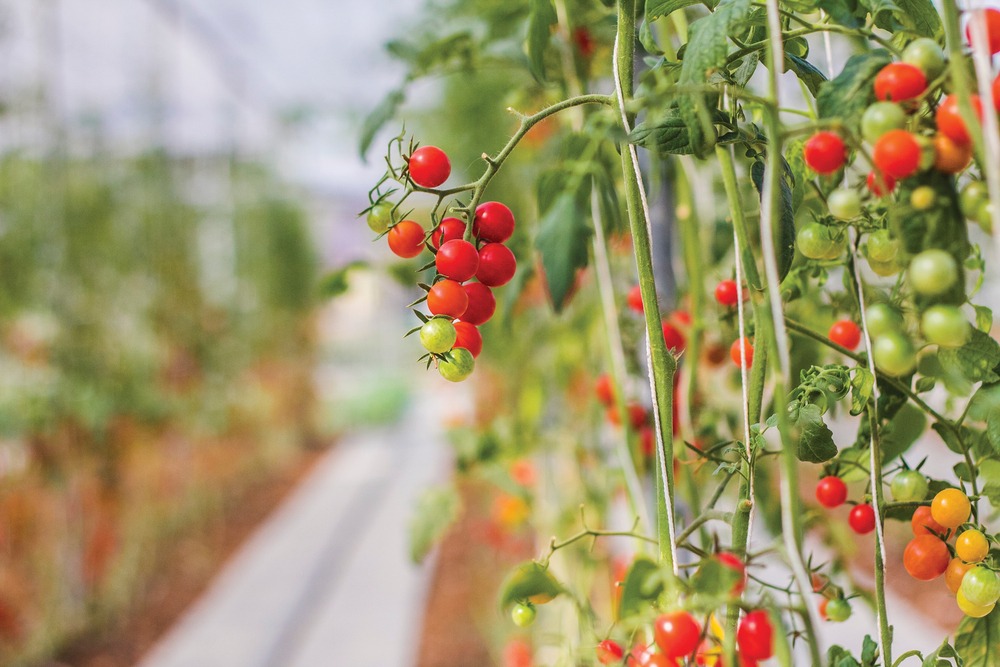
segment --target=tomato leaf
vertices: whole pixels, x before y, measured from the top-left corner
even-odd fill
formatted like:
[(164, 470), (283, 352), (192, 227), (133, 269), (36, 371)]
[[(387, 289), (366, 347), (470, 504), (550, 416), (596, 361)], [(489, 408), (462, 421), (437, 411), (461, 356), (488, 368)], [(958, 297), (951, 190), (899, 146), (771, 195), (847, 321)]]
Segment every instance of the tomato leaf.
[(619, 620), (648, 611), (652, 603), (660, 595), (664, 586), (659, 567), (654, 561), (644, 557), (637, 557), (628, 571), (622, 585), (622, 591), (618, 611)]
[(421, 563), (430, 551), (444, 536), (459, 515), (461, 503), (456, 490), (450, 486), (426, 490), (417, 503), (413, 520), (410, 525), (410, 556), (413, 562)]
[(992, 329), (993, 321), (993, 311), (988, 307), (980, 305), (974, 305), (976, 317), (976, 326), (979, 330), (987, 333)]
[(905, 453), (914, 443), (925, 430), (927, 422), (925, 414), (918, 408), (907, 402), (883, 430), (880, 441), (882, 457), (882, 462), (886, 463)]
[(873, 395), (875, 380), (873, 375), (868, 369), (859, 367), (854, 372), (851, 378), (851, 405), (850, 414), (856, 416), (862, 413), (871, 399)]
[(367, 263), (359, 260), (350, 263), (338, 269), (329, 272), (320, 279), (318, 287), (319, 297), (325, 299), (330, 299), (339, 296), (347, 291), (348, 287), (348, 275), (351, 270), (367, 266)]
[(364, 159), (376, 135), (382, 127), (394, 117), (398, 109), (405, 100), (405, 95), (402, 89), (396, 89), (388, 93), (379, 104), (366, 118), (362, 126), (361, 137), (359, 143), (359, 155)]
[(526, 46), (529, 69), (537, 81), (544, 82), (546, 78), (544, 65), (545, 53), (550, 43), (552, 26), (557, 23), (557, 16), (550, 0), (531, 0), (528, 22), (528, 30)]
[(560, 594), (563, 590), (562, 586), (548, 570), (547, 567), (536, 561), (528, 561), (518, 566), (507, 578), (501, 587), (500, 596), (500, 607), (505, 609), (514, 604), (525, 601), (530, 601), (537, 604), (542, 604), (549, 601)]
[(879, 70), (891, 61), (891, 57), (887, 51), (881, 49), (865, 53), (857, 54), (849, 58), (839, 76), (820, 85), (816, 100), (819, 118), (838, 117), (854, 130), (858, 129), (861, 114), (874, 100), (872, 81)]
[[(662, 112), (651, 113), (649, 118), (635, 127), (628, 137), (630, 143), (643, 146), (649, 150), (663, 157), (669, 155), (681, 155), (693, 153), (688, 127), (678, 108), (674, 106)], [(715, 109), (712, 114), (713, 123), (723, 123), (728, 121), (727, 117), (722, 111)]]
[(1000, 611), (995, 610), (980, 619), (965, 617), (960, 624), (954, 638), (954, 645), (957, 652), (965, 662), (965, 667), (994, 667), (1000, 664)]
[(802, 461), (816, 463), (821, 463), (831, 459), (839, 453), (831, 432), (823, 420), (820, 407), (812, 403), (799, 406), (795, 427), (799, 430), (797, 456)]
[(943, 365), (957, 367), (967, 379), (973, 382), (985, 382), (992, 383), (1000, 381), (1000, 377), (995, 370), (1000, 363), (1000, 344), (987, 334), (977, 329), (973, 329), (969, 341), (961, 347), (940, 349), (937, 355)]
[[(668, 16), (675, 11), (696, 4), (700, 4), (699, 0), (649, 0), (645, 5), (645, 17), (647, 24), (659, 18)], [(710, 8), (714, 6), (710, 1), (707, 4)]]
[(593, 229), (587, 223), (588, 217), (579, 202), (579, 197), (573, 192), (565, 191), (560, 194), (543, 214), (539, 224), (535, 245), (541, 256), (545, 282), (550, 300), (557, 314), (567, 304), (576, 281), (577, 271), (588, 264), (589, 244)]
[[(776, 231), (775, 246), (779, 270), (779, 280), (783, 280), (791, 267), (795, 254), (795, 230), (792, 189), (794, 185), (794, 177), (787, 162), (782, 157), (782, 175), (780, 179), (779, 219)], [(757, 159), (751, 166), (751, 178), (760, 197), (763, 198), (764, 163)]]
[(820, 86), (827, 81), (826, 76), (812, 64), (803, 58), (792, 54), (786, 54), (785, 59), (785, 71), (792, 71), (802, 82), (814, 96), (818, 93)]
[(827, 664), (831, 667), (861, 667), (861, 665), (847, 650), (840, 646), (834, 645), (829, 648), (827, 655)]
[(729, 598), (734, 586), (738, 584), (741, 578), (740, 574), (733, 568), (725, 565), (715, 558), (708, 558), (700, 565), (691, 579), (690, 584), (694, 591), (702, 596), (712, 598), (719, 598), (718, 602), (723, 603)]
[(940, 38), (943, 34), (943, 27), (938, 11), (930, 0), (895, 0), (901, 13), (897, 16), (906, 31), (918, 36), (934, 38)]

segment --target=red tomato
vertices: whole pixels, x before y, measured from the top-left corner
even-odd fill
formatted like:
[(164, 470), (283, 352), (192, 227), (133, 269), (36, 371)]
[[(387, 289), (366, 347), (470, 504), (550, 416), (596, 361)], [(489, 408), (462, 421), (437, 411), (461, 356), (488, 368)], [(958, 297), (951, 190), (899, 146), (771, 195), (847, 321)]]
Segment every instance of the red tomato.
[(667, 349), (677, 352), (683, 351), (686, 343), (685, 338), (679, 329), (669, 322), (664, 321), (662, 324), (662, 331)]
[(907, 178), (917, 171), (920, 163), (921, 155), (921, 148), (914, 136), (906, 130), (890, 130), (882, 135), (876, 142), (873, 148), (873, 160), (876, 167), (883, 173), (897, 179)]
[(866, 534), (872, 532), (876, 526), (876, 517), (874, 509), (870, 504), (858, 504), (853, 507), (849, 513), (848, 522), (853, 531), (859, 534)]
[(476, 326), (464, 321), (457, 321), (453, 322), (457, 335), (453, 348), (464, 348), (468, 350), (474, 358), (478, 357), (481, 352), (483, 344), (482, 336)]
[(515, 219), (510, 209), (505, 205), (499, 202), (492, 201), (480, 204), (476, 209), (473, 224), (473, 234), (479, 239), (488, 243), (503, 243), (512, 236), (515, 226)]
[(435, 249), (439, 248), (442, 243), (452, 240), (458, 240), (463, 238), (466, 229), (466, 225), (462, 220), (453, 217), (449, 217), (442, 220), (436, 229), (432, 232), (431, 239), (431, 244)]
[[(966, 144), (970, 142), (971, 138), (964, 120), (961, 115), (959, 101), (957, 95), (951, 94), (944, 98), (938, 107), (935, 115), (935, 119), (938, 130), (958, 144)], [(981, 124), (982, 118), (982, 104), (978, 95), (970, 95), (970, 104)]]
[(970, 21), (966, 28), (966, 37), (969, 44), (975, 46), (973, 38), (972, 27), (972, 21), (984, 21), (986, 29), (988, 50), (991, 55), (1000, 52), (1000, 10), (993, 8), (988, 8), (983, 11), (981, 15), (972, 11)]
[(825, 507), (830, 508), (835, 508), (843, 504), (846, 500), (848, 492), (847, 487), (843, 480), (836, 476), (830, 476), (822, 478), (818, 483), (816, 489), (816, 497), (818, 502)]
[(652, 457), (655, 452), (655, 435), (653, 429), (648, 426), (641, 426), (638, 433), (640, 445), (640, 449), (643, 455), (647, 457)]
[[(648, 415), (646, 409), (640, 404), (634, 402), (627, 405), (627, 409), (629, 418), (629, 423), (633, 428), (638, 429), (646, 424)], [(611, 405), (607, 412), (607, 417), (609, 421), (615, 425), (621, 425), (621, 420), (618, 413), (617, 406)]]
[(451, 169), (450, 162), (446, 154), (440, 149), (434, 146), (424, 146), (415, 150), (408, 159), (408, 165), (410, 178), (416, 185), (426, 188), (434, 188), (442, 184), (449, 177)]
[(641, 287), (638, 285), (634, 285), (629, 291), (627, 297), (627, 304), (629, 308), (638, 313), (644, 313), (644, 307), (641, 292)]
[(896, 182), (894, 178), (886, 174), (880, 174), (878, 171), (874, 170), (867, 175), (866, 184), (869, 190), (878, 197), (882, 197), (894, 191)]
[(875, 98), (880, 101), (886, 100), (899, 102), (915, 98), (922, 94), (927, 86), (926, 76), (919, 68), (912, 64), (903, 62), (895, 62), (887, 65), (877, 74), (874, 80)]
[(751, 342), (749, 338), (742, 338), (733, 342), (730, 349), (730, 356), (734, 364), (740, 366), (742, 362), (741, 355), (741, 341), (746, 359), (746, 366), (749, 368), (753, 363), (753, 358), (754, 350)]
[(398, 256), (405, 258), (416, 257), (424, 250), (424, 230), (419, 224), (411, 220), (403, 220), (392, 227), (387, 234), (388, 243), (392, 252)]
[(811, 136), (804, 145), (804, 158), (807, 165), (820, 174), (827, 174), (835, 172), (843, 166), (847, 158), (846, 147), (843, 141), (837, 134), (827, 131), (820, 131)]
[(654, 621), (654, 634), (656, 643), (664, 655), (670, 658), (676, 658), (690, 655), (698, 646), (701, 637), (701, 627), (692, 615), (686, 611), (677, 611), (663, 614)]
[(445, 242), (438, 250), (435, 257), (435, 264), (437, 272), (443, 276), (459, 282), (464, 282), (475, 275), (479, 267), (479, 254), (473, 244), (465, 240), (457, 239)]
[(503, 667), (533, 667), (533, 660), (532, 649), (526, 641), (518, 639), (512, 639), (505, 645), (503, 653)]
[(942, 534), (946, 533), (946, 528), (933, 519), (930, 506), (918, 506), (911, 519), (911, 527), (915, 536)]
[(851, 320), (839, 320), (831, 326), (828, 336), (831, 341), (850, 350), (854, 350), (860, 342), (862, 333), (859, 327)]
[(995, 108), (1000, 112), (1000, 73), (994, 80), (992, 87), (992, 95)]
[(915, 578), (922, 581), (929, 581), (938, 577), (947, 570), (951, 557), (946, 543), (937, 537), (930, 535), (918, 535), (909, 542), (904, 552), (903, 560), (906, 571)]
[(739, 299), (738, 288), (736, 281), (728, 279), (719, 282), (716, 286), (714, 293), (716, 301), (721, 305), (727, 307), (736, 306)]
[(619, 663), (622, 659), (624, 655), (623, 647), (618, 643), (612, 640), (608, 639), (600, 642), (595, 649), (598, 661), (604, 665), (609, 665), (615, 663)]
[(737, 631), (737, 643), (741, 654), (754, 660), (765, 660), (773, 656), (773, 627), (767, 612), (763, 610), (756, 610), (748, 613), (741, 621)]
[(433, 285), (427, 295), (427, 304), (431, 313), (437, 315), (445, 315), (456, 318), (462, 317), (468, 305), (469, 299), (462, 285), (455, 281), (447, 279), (442, 279)]
[(595, 392), (600, 402), (607, 406), (611, 406), (614, 402), (614, 392), (612, 380), (607, 373), (599, 375), (595, 384)]
[(500, 243), (488, 243), (479, 250), (479, 266), (475, 277), (482, 283), (491, 287), (502, 286), (512, 279), (516, 271), (516, 260), (510, 249)]
[(740, 595), (745, 589), (747, 577), (743, 560), (733, 553), (725, 552), (720, 552), (716, 557), (719, 562), (733, 570), (740, 576), (740, 580), (734, 586), (730, 593), (733, 595)]
[(478, 326), (489, 320), (494, 314), (496, 307), (496, 301), (491, 289), (482, 283), (476, 282), (472, 282), (462, 285), (468, 297), (468, 306), (462, 317), (465, 322)]
[(972, 161), (972, 148), (970, 144), (960, 144), (949, 137), (939, 132), (933, 139), (933, 144), (935, 152), (935, 158), (934, 167), (939, 171), (950, 174), (956, 174), (964, 170)]

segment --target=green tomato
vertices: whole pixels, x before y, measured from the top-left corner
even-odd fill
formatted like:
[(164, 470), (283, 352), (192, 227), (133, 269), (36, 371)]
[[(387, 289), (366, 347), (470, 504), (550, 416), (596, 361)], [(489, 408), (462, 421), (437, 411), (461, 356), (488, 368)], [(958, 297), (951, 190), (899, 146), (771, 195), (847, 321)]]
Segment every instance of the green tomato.
[(808, 223), (798, 230), (796, 238), (796, 244), (802, 255), (810, 259), (827, 259), (832, 252), (839, 250), (827, 227), (818, 223)]
[(934, 166), (937, 155), (937, 151), (932, 140), (927, 136), (916, 134), (914, 137), (920, 149), (920, 155), (918, 163), (918, 171), (925, 171)]
[(886, 333), (875, 338), (873, 342), (873, 357), (877, 366), (889, 375), (900, 376), (908, 374), (916, 367), (916, 355), (912, 344), (908, 338), (899, 333)]
[(992, 219), (993, 211), (995, 204), (990, 201), (986, 201), (979, 209), (978, 214), (975, 219), (975, 221), (985, 233), (992, 234), (993, 224)]
[(901, 269), (900, 265), (894, 260), (887, 262), (879, 262), (869, 259), (869, 266), (876, 275), (883, 277), (896, 275)]
[(894, 129), (903, 129), (907, 122), (907, 115), (898, 104), (886, 101), (872, 103), (864, 112), (861, 119), (861, 130), (864, 140), (870, 144), (874, 144), (883, 134)]
[(903, 321), (900, 313), (889, 305), (884, 303), (876, 303), (866, 309), (866, 320), (870, 335), (876, 337), (892, 333), (898, 333), (902, 327)]
[(421, 328), (419, 334), (422, 345), (430, 352), (439, 354), (451, 350), (457, 339), (457, 332), (455, 326), (448, 319), (441, 317), (434, 317), (427, 321)]
[(842, 598), (837, 598), (828, 601), (826, 608), (826, 614), (828, 619), (833, 622), (841, 622), (845, 621), (851, 616), (852, 610), (849, 602)]
[(928, 342), (944, 347), (954, 348), (964, 345), (968, 340), (971, 334), (970, 324), (957, 306), (935, 305), (926, 309), (922, 315), (921, 322), (921, 329)]
[(513, 607), (511, 614), (513, 622), (519, 627), (523, 628), (529, 626), (534, 622), (536, 615), (536, 611), (534, 605), (527, 603), (519, 603)]
[(925, 499), (929, 489), (929, 485), (925, 476), (917, 470), (903, 470), (896, 475), (891, 482), (890, 489), (894, 500), (901, 502), (915, 502)]
[(839, 188), (830, 193), (827, 202), (830, 213), (836, 218), (842, 220), (849, 220), (859, 216), (861, 212), (861, 200), (859, 195), (856, 191), (845, 188)]
[(465, 380), (473, 372), (475, 364), (473, 355), (465, 348), (455, 348), (446, 354), (444, 359), (439, 362), (438, 367), (440, 375), (450, 382), (459, 382)]
[(924, 185), (918, 187), (913, 190), (910, 196), (910, 203), (913, 208), (920, 211), (925, 211), (931, 209), (934, 205), (936, 201), (936, 193), (932, 187)]
[(869, 259), (883, 263), (893, 261), (897, 256), (899, 249), (899, 240), (892, 238), (888, 229), (882, 229), (869, 234), (867, 244), (867, 255)]
[(910, 285), (916, 293), (925, 296), (935, 296), (943, 294), (956, 285), (959, 279), (959, 271), (957, 263), (952, 255), (942, 249), (930, 249), (917, 254), (910, 262), (907, 275)]
[(995, 572), (983, 566), (975, 566), (968, 571), (963, 578), (960, 586), (960, 590), (968, 602), (975, 606), (982, 607), (994, 604), (1000, 599), (1000, 579)]
[(904, 50), (902, 56), (902, 61), (914, 65), (923, 71), (928, 82), (938, 78), (944, 71), (946, 65), (944, 52), (941, 47), (935, 40), (928, 38), (918, 38), (910, 43)]
[(982, 207), (989, 201), (988, 188), (984, 181), (973, 181), (964, 186), (960, 194), (959, 201), (960, 210), (967, 219), (974, 220), (978, 220)]
[(392, 212), (394, 207), (392, 203), (383, 201), (376, 204), (370, 209), (367, 215), (367, 223), (370, 229), (377, 234), (381, 234), (387, 231), (391, 226), (393, 222), (393, 216)]

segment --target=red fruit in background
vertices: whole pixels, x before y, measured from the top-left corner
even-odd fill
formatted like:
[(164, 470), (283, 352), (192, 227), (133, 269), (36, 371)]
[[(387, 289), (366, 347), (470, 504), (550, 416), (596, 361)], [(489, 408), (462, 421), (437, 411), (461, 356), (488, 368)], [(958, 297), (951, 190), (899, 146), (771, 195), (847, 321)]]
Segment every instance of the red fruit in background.
[(742, 363), (741, 352), (741, 342), (742, 344), (743, 354), (746, 358), (746, 368), (752, 367), (754, 350), (751, 342), (749, 338), (742, 338), (733, 342), (730, 348), (730, 357), (734, 364), (740, 367)]
[(526, 641), (518, 639), (511, 639), (505, 646), (503, 652), (503, 667), (533, 667), (533, 659), (532, 650), (530, 646)]
[(573, 32), (572, 38), (575, 45), (583, 58), (589, 58), (594, 54), (595, 48), (594, 41), (589, 29), (583, 26), (578, 26)]
[(899, 102), (916, 98), (926, 90), (927, 84), (926, 77), (923, 71), (913, 64), (902, 62), (895, 62), (887, 65), (877, 74), (874, 80), (875, 98), (880, 101), (886, 100)]
[(417, 223), (410, 220), (405, 220), (398, 223), (391, 228), (387, 235), (388, 244), (392, 252), (398, 256), (405, 258), (416, 257), (424, 250), (424, 229)]
[(690, 313), (685, 310), (677, 310), (669, 315), (669, 320), (682, 327), (690, 327), (692, 323), (692, 319)]
[(993, 102), (996, 109), (1000, 112), (1000, 73), (994, 80), (992, 87), (992, 92)]
[(947, 570), (951, 557), (946, 543), (933, 535), (924, 534), (914, 537), (908, 544), (904, 552), (903, 559), (904, 567), (911, 576), (922, 581), (930, 581), (943, 574)]
[[(944, 98), (938, 107), (935, 114), (935, 120), (938, 130), (958, 144), (970, 143), (971, 137), (965, 122), (961, 114), (958, 96), (953, 93)], [(978, 95), (970, 95), (969, 101), (976, 116), (981, 124), (983, 115), (981, 100)]]
[(503, 243), (512, 236), (515, 226), (515, 219), (510, 209), (502, 203), (493, 201), (480, 204), (476, 209), (473, 224), (473, 233), (478, 239), (490, 243)]
[(652, 457), (655, 452), (655, 435), (653, 429), (648, 426), (642, 426), (639, 430), (639, 434), (640, 450), (645, 457)]
[(873, 160), (876, 167), (883, 173), (897, 179), (906, 178), (917, 172), (921, 158), (921, 148), (916, 139), (911, 133), (905, 130), (890, 130), (882, 135), (876, 142), (873, 148)]
[(512, 279), (516, 271), (516, 260), (510, 249), (499, 243), (488, 243), (479, 250), (479, 266), (475, 277), (482, 283), (491, 287), (502, 286)]
[(816, 490), (816, 497), (818, 502), (825, 507), (832, 509), (841, 505), (846, 501), (847, 495), (847, 489), (846, 485), (842, 479), (836, 476), (831, 475), (821, 479), (817, 485)]
[(467, 309), (462, 316), (463, 321), (476, 326), (483, 324), (493, 316), (496, 308), (496, 301), (491, 289), (479, 282), (465, 283), (463, 288), (467, 295), (468, 299)]
[(866, 534), (872, 532), (876, 526), (876, 517), (874, 509), (870, 504), (858, 504), (853, 507), (849, 513), (848, 522), (853, 531), (859, 534)]
[(410, 177), (416, 185), (426, 188), (434, 188), (445, 182), (450, 174), (451, 170), (450, 162), (446, 154), (440, 149), (434, 146), (424, 146), (415, 150), (409, 158), (408, 163)]
[(605, 373), (600, 375), (595, 382), (595, 392), (599, 401), (606, 406), (611, 406), (614, 402), (614, 392), (612, 380), (609, 375)]
[(968, 43), (974, 47), (976, 46), (972, 30), (972, 23), (975, 21), (984, 21), (986, 30), (988, 51), (992, 55), (1000, 52), (1000, 10), (993, 8), (987, 8), (980, 14), (974, 11), (970, 13), (970, 18), (969, 23), (966, 28), (966, 36)]
[(443, 279), (433, 285), (427, 294), (427, 304), (431, 313), (437, 315), (445, 315), (456, 318), (462, 317), (468, 305), (469, 298), (462, 285), (452, 280)]
[(763, 610), (756, 610), (748, 613), (741, 621), (737, 631), (737, 642), (741, 655), (754, 660), (765, 660), (773, 656), (773, 627), (767, 612)]
[(822, 620), (829, 620), (827, 613), (827, 608), (829, 601), (825, 596), (820, 602), (818, 606), (818, 611), (820, 616)]
[(437, 272), (445, 277), (461, 283), (476, 275), (479, 265), (479, 254), (472, 243), (459, 239), (448, 241), (441, 245), (436, 254), (435, 263)]
[(848, 349), (853, 350), (859, 345), (862, 333), (860, 328), (851, 320), (839, 320), (832, 325), (829, 331), (828, 336), (831, 341)]
[(468, 349), (474, 358), (479, 356), (483, 345), (483, 339), (477, 327), (465, 321), (455, 321), (453, 324), (455, 328), (457, 336), (453, 347)]
[(513, 481), (518, 484), (525, 487), (533, 486), (536, 480), (537, 476), (536, 470), (534, 464), (529, 459), (518, 459), (511, 464), (510, 471), (510, 476)]
[(719, 282), (715, 288), (714, 295), (717, 302), (721, 305), (727, 307), (731, 307), (737, 305), (739, 298), (738, 286), (735, 280), (731, 280), (727, 279)]
[(911, 519), (911, 528), (915, 536), (942, 534), (946, 533), (946, 528), (933, 519), (930, 506), (918, 506)]
[(867, 175), (866, 184), (869, 190), (878, 197), (882, 197), (893, 192), (896, 186), (896, 180), (892, 177), (886, 174), (880, 174), (878, 171), (874, 170)]
[(804, 145), (804, 158), (807, 165), (815, 171), (821, 174), (827, 174), (835, 172), (843, 166), (847, 158), (846, 146), (843, 141), (837, 134), (827, 131), (820, 131), (811, 136)]
[(604, 665), (609, 665), (620, 662), (624, 655), (624, 649), (620, 644), (612, 640), (608, 639), (600, 642), (595, 649), (598, 661)]
[(720, 552), (716, 557), (719, 562), (740, 574), (740, 580), (733, 587), (731, 594), (738, 595), (744, 591), (746, 585), (747, 577), (744, 563), (737, 555), (727, 552)]
[(627, 297), (627, 304), (629, 308), (638, 313), (643, 313), (644, 309), (640, 285), (635, 285), (629, 290)]
[(685, 347), (685, 338), (679, 329), (669, 322), (662, 322), (662, 330), (666, 346), (668, 350), (673, 350), (680, 353)]
[(654, 632), (655, 642), (665, 656), (672, 658), (687, 656), (696, 650), (700, 641), (701, 627), (692, 615), (686, 611), (677, 611), (663, 614), (654, 621)]
[[(646, 409), (640, 404), (634, 402), (627, 405), (630, 426), (637, 429), (646, 424), (648, 415)], [(615, 425), (621, 425), (621, 420), (618, 413), (617, 406), (611, 405), (607, 412), (607, 417), (609, 421)]]
[(459, 240), (463, 238), (466, 229), (466, 225), (462, 220), (453, 217), (449, 217), (442, 220), (436, 229), (432, 232), (431, 239), (431, 244), (435, 249), (439, 248), (442, 243), (453, 240)]

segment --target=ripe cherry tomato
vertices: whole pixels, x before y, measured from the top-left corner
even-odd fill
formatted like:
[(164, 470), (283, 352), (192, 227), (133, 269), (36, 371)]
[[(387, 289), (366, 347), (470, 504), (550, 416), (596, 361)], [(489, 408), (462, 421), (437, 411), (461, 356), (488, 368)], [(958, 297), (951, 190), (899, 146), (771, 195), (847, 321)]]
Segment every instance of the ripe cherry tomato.
[(881, 136), (876, 142), (873, 148), (873, 160), (877, 169), (890, 176), (897, 179), (907, 178), (916, 172), (919, 166), (921, 155), (921, 148), (912, 134), (905, 130), (890, 130)]
[(905, 127), (907, 120), (907, 115), (900, 105), (891, 102), (881, 101), (869, 105), (862, 114), (861, 123), (862, 136), (866, 142), (873, 144), (883, 135), (887, 132), (896, 129), (901, 129)]
[(450, 174), (451, 169), (450, 162), (446, 154), (440, 149), (434, 146), (424, 146), (415, 150), (408, 159), (409, 176), (416, 185), (426, 188), (434, 188), (445, 182)]
[(686, 341), (684, 336), (679, 329), (669, 322), (665, 321), (662, 324), (662, 331), (667, 349), (677, 352), (683, 351), (685, 347)]
[(479, 282), (469, 282), (462, 286), (468, 298), (467, 308), (462, 317), (463, 321), (476, 326), (483, 324), (493, 316), (496, 308), (496, 301), (491, 289)]
[(424, 250), (424, 230), (418, 223), (411, 220), (403, 220), (392, 227), (387, 234), (387, 239), (391, 251), (399, 257), (408, 258), (416, 257)]
[(983, 560), (989, 552), (989, 542), (985, 535), (980, 531), (976, 529), (968, 529), (963, 532), (956, 538), (955, 551), (958, 558), (968, 563), (977, 563)]
[(481, 352), (483, 345), (483, 339), (477, 327), (465, 321), (455, 321), (453, 325), (456, 331), (456, 339), (453, 346), (457, 348), (465, 348), (472, 354), (474, 358), (477, 358)]
[(614, 402), (614, 392), (612, 380), (608, 374), (604, 373), (599, 376), (595, 383), (595, 392), (600, 402), (607, 406), (611, 406)]
[(738, 286), (735, 280), (726, 279), (719, 282), (715, 287), (714, 294), (716, 301), (721, 305), (727, 307), (736, 306), (739, 299)]
[(370, 229), (375, 233), (380, 234), (387, 231), (393, 223), (393, 203), (386, 201), (381, 201), (372, 206), (367, 213), (366, 221)]
[(896, 179), (886, 174), (881, 173), (876, 170), (872, 170), (868, 175), (866, 179), (866, 185), (870, 192), (879, 197), (882, 197), (892, 193), (895, 189), (896, 185)]
[(480, 204), (476, 209), (473, 224), (473, 234), (479, 239), (488, 243), (503, 243), (512, 236), (515, 226), (515, 220), (512, 212), (507, 206), (499, 202), (492, 201)]
[(765, 660), (773, 656), (773, 627), (767, 612), (763, 610), (756, 610), (748, 613), (740, 622), (737, 632), (737, 643), (741, 654), (755, 660)]
[(846, 500), (848, 492), (847, 487), (843, 480), (839, 477), (831, 475), (823, 478), (818, 482), (816, 489), (816, 497), (818, 502), (825, 507), (830, 508), (835, 508), (843, 504)]
[(931, 535), (932, 536), (942, 535), (946, 532), (946, 528), (932, 518), (931, 507), (922, 505), (916, 509), (911, 519), (911, 527), (915, 536)]
[(935, 79), (943, 73), (946, 65), (943, 51), (941, 47), (935, 40), (928, 38), (918, 38), (910, 43), (904, 50), (902, 56), (903, 61), (917, 66), (925, 75), (928, 81)]
[(843, 141), (837, 134), (827, 131), (820, 131), (811, 136), (804, 145), (804, 158), (807, 165), (820, 174), (829, 174), (835, 172), (845, 164), (847, 157), (846, 147)]
[(677, 611), (663, 614), (654, 621), (654, 632), (655, 642), (665, 656), (675, 658), (686, 656), (695, 651), (700, 641), (701, 627), (692, 615), (686, 611)]
[(858, 504), (853, 507), (849, 513), (848, 522), (853, 531), (859, 534), (866, 534), (872, 532), (876, 526), (876, 517), (874, 509), (870, 504)]
[(972, 159), (972, 148), (970, 143), (959, 144), (945, 134), (939, 132), (933, 139), (935, 155), (934, 167), (939, 171), (949, 174), (957, 174), (968, 167)]
[(849, 602), (843, 598), (836, 598), (829, 601), (826, 607), (826, 617), (832, 622), (842, 622), (847, 620), (851, 616), (852, 610)]
[(422, 345), (430, 352), (440, 354), (448, 351), (455, 345), (457, 336), (456, 327), (448, 319), (441, 317), (435, 317), (428, 320), (420, 329), (419, 336)]
[(466, 229), (466, 225), (462, 220), (453, 217), (449, 217), (443, 219), (438, 226), (432, 233), (431, 238), (431, 245), (436, 249), (440, 247), (442, 243), (454, 240), (459, 240), (463, 238)]
[(476, 275), (479, 265), (479, 254), (473, 244), (465, 240), (457, 239), (445, 242), (438, 250), (435, 257), (435, 264), (437, 272), (445, 277), (459, 282), (463, 282)]
[(857, 217), (861, 214), (861, 199), (857, 192), (851, 189), (843, 188), (838, 188), (830, 193), (827, 199), (827, 205), (831, 215), (840, 220), (850, 220)]
[(969, 44), (975, 46), (972, 30), (972, 22), (977, 21), (983, 21), (985, 24), (985, 28), (987, 36), (987, 47), (991, 55), (1000, 52), (1000, 10), (993, 8), (986, 8), (980, 16), (977, 12), (972, 12), (969, 24), (966, 28), (966, 37)]
[(971, 326), (959, 309), (955, 306), (941, 305), (935, 305), (926, 309), (921, 316), (921, 329), (928, 342), (944, 347), (960, 347), (966, 343), (971, 333)]
[(516, 260), (510, 249), (500, 243), (488, 243), (479, 250), (479, 265), (475, 277), (482, 283), (491, 287), (502, 286), (512, 279), (516, 271)]
[[(953, 93), (944, 98), (938, 107), (935, 115), (935, 119), (938, 130), (958, 144), (966, 144), (970, 142), (971, 138), (961, 113), (958, 97)], [(983, 117), (981, 100), (978, 95), (970, 95), (970, 103), (980, 123)]]
[(914, 502), (924, 500), (928, 492), (929, 486), (926, 478), (923, 474), (916, 470), (901, 470), (893, 479), (891, 483), (890, 488), (894, 500), (901, 502)]
[(924, 72), (914, 65), (904, 62), (895, 62), (887, 65), (877, 74), (874, 80), (874, 88), (876, 100), (901, 101), (909, 100), (917, 97), (923, 93), (927, 86), (927, 81)]
[(964, 563), (961, 559), (956, 557), (951, 559), (945, 572), (945, 582), (947, 587), (952, 594), (956, 594), (959, 591), (962, 580), (969, 569), (973, 567), (973, 563)]
[(971, 513), (971, 504), (967, 495), (957, 488), (947, 488), (937, 493), (932, 501), (931, 514), (934, 520), (943, 527), (953, 529), (968, 521)]
[(752, 367), (754, 351), (753, 346), (749, 338), (742, 338), (733, 342), (730, 349), (730, 356), (734, 364), (738, 366), (742, 366), (741, 352), (741, 346), (743, 351), (742, 356), (746, 356), (746, 368)]
[(831, 341), (850, 350), (854, 350), (860, 342), (862, 333), (860, 328), (851, 320), (839, 320), (832, 325), (829, 331), (828, 336)]
[(527, 604), (516, 604), (511, 611), (511, 616), (515, 625), (522, 628), (530, 626), (534, 622), (536, 615), (536, 611), (534, 606), (529, 603)]
[(954, 257), (946, 251), (934, 248), (923, 251), (913, 257), (908, 269), (908, 282), (915, 292), (924, 296), (936, 296), (944, 293), (951, 289), (959, 280), (959, 271), (958, 264)]
[(970, 569), (963, 578), (959, 590), (968, 602), (975, 606), (982, 607), (993, 605), (1000, 599), (1000, 579), (994, 571), (981, 565), (977, 565)]
[(445, 358), (440, 361), (438, 365), (439, 374), (445, 379), (452, 382), (459, 382), (464, 380), (472, 374), (475, 364), (474, 358), (469, 350), (462, 348), (454, 348), (445, 354)]
[(641, 287), (639, 285), (635, 285), (629, 290), (626, 301), (629, 308), (638, 313), (644, 313), (644, 308), (641, 291)]
[(913, 371), (916, 365), (916, 352), (911, 341), (903, 334), (891, 332), (876, 337), (872, 344), (872, 356), (877, 366), (886, 373), (896, 376), (906, 375)]
[(944, 541), (932, 535), (918, 535), (910, 541), (904, 551), (904, 567), (911, 576), (922, 581), (929, 581), (935, 579), (946, 571), (950, 558), (950, 554)]
[(444, 315), (456, 318), (462, 317), (468, 305), (469, 299), (467, 294), (462, 285), (455, 281), (447, 279), (443, 279), (434, 284), (429, 291), (427, 297), (428, 308), (433, 315)]
[(624, 655), (623, 647), (618, 643), (612, 640), (608, 639), (600, 642), (595, 649), (598, 661), (604, 665), (609, 665), (621, 662)]
[(744, 561), (733, 553), (727, 552), (719, 552), (716, 557), (719, 562), (725, 566), (733, 570), (739, 575), (739, 579), (731, 590), (730, 594), (734, 596), (740, 595), (745, 589), (747, 578)]

